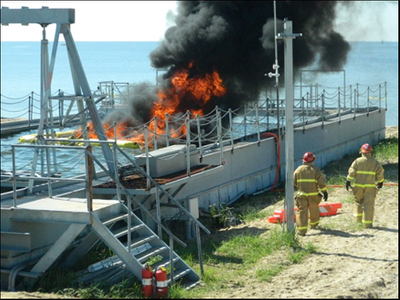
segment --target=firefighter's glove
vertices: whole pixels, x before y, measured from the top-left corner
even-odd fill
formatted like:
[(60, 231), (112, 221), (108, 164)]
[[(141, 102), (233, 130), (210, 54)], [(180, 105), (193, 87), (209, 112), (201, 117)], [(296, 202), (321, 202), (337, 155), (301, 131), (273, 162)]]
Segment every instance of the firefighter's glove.
[(327, 191), (323, 191), (323, 196), (325, 203), (328, 199), (328, 192)]
[(383, 182), (379, 182), (377, 185), (377, 188), (380, 189), (382, 188), (383, 184)]
[(349, 188), (351, 188), (351, 183), (348, 179), (346, 182), (346, 189), (348, 192)]

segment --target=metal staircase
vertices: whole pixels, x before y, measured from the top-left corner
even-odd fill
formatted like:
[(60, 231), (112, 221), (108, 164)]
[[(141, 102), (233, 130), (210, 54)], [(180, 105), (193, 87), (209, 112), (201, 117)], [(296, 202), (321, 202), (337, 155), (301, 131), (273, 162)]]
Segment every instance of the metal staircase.
[(64, 261), (61, 267), (68, 267), (76, 262), (79, 258), (86, 254), (99, 238), (115, 255), (91, 265), (81, 275), (79, 281), (93, 281), (100, 276), (104, 281), (105, 273), (109, 273), (110, 278), (119, 272), (120, 276), (132, 273), (140, 280), (142, 279), (142, 270), (147, 262), (155, 271), (158, 267), (163, 267), (167, 269), (168, 277), (167, 281), (168, 285), (178, 282), (183, 286), (187, 288), (192, 287), (198, 284), (200, 280), (200, 276), (173, 251), (173, 247), (168, 245), (132, 212), (126, 213), (129, 211), (127, 206), (121, 203), (119, 211), (111, 215), (109, 214), (102, 216), (102, 212), (96, 211), (91, 212), (91, 231), (85, 238), (69, 255)]

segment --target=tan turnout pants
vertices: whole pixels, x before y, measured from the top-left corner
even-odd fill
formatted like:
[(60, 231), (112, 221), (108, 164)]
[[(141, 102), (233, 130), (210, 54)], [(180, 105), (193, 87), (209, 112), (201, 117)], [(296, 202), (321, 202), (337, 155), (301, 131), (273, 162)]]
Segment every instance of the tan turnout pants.
[(306, 234), (308, 227), (308, 217), (310, 220), (310, 225), (312, 228), (318, 226), (320, 217), (319, 205), (322, 199), (322, 197), (318, 195), (314, 196), (296, 196), (295, 200), (297, 208), (296, 217), (296, 223), (297, 229), (300, 234)]
[(368, 187), (364, 188), (360, 187), (353, 187), (352, 189), (354, 197), (355, 202), (354, 203), (354, 216), (357, 222), (363, 223), (363, 226), (367, 228), (372, 227), (374, 214), (374, 208), (376, 195), (378, 190), (374, 187)]

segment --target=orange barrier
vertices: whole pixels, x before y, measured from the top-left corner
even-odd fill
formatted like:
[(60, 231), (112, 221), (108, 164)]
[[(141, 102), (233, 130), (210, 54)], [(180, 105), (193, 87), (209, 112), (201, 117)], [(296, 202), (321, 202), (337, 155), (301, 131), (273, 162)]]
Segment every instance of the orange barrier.
[[(320, 204), (319, 203), (320, 216), (324, 216), (333, 215), (337, 214), (337, 210), (342, 207), (342, 203), (339, 202), (335, 203), (325, 202)], [(274, 211), (274, 215), (267, 218), (270, 223), (282, 223), (284, 216), (284, 211), (285, 213), (285, 217), (287, 218), (286, 210), (280, 209)], [(294, 212), (296, 212), (298, 207), (294, 207)], [(296, 214), (294, 214), (294, 220), (296, 220)]]
[(320, 215), (320, 216), (324, 216), (333, 215), (337, 213), (337, 209), (342, 207), (342, 203), (330, 203), (325, 202), (325, 203), (319, 205)]

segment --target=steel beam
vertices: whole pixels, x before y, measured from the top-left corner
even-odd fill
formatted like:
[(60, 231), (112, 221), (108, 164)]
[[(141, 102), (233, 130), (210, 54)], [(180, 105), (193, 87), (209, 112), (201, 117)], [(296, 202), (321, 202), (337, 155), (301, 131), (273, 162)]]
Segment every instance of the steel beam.
[(1, 12), (1, 21), (2, 25), (17, 24), (25, 25), (34, 24), (50, 24), (54, 23), (71, 24), (75, 22), (75, 9), (50, 9), (44, 6), (40, 9), (30, 9), (27, 7), (23, 7), (20, 9), (10, 9), (7, 7), (2, 7)]

